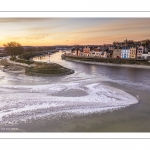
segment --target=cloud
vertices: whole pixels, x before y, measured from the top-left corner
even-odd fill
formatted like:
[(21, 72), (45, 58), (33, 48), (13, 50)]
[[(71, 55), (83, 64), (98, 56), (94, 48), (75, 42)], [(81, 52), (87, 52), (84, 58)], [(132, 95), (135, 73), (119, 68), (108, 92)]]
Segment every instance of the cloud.
[(138, 20), (140, 19), (131, 21), (130, 19), (124, 19), (124, 22), (121, 18), (119, 23), (119, 20), (116, 21), (106, 25), (102, 25), (98, 24), (100, 25), (91, 26), (90, 28), (86, 28), (86, 26), (84, 29), (74, 32), (75, 33), (87, 34), (90, 33), (107, 32), (114, 32), (118, 31), (117, 32), (121, 31), (125, 32), (130, 31), (135, 31), (135, 29), (138, 33), (138, 30), (142, 29), (143, 31), (146, 30), (150, 30), (150, 19)]

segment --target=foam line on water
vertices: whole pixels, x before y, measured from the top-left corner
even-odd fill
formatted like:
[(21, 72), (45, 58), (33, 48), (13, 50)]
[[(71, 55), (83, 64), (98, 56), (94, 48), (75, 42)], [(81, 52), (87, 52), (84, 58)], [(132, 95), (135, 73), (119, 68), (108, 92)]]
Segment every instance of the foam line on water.
[[(69, 115), (70, 117), (76, 115), (85, 115), (95, 113), (100, 113), (106, 111), (114, 110), (134, 104), (138, 103), (137, 99), (131, 95), (121, 90), (111, 87), (97, 83), (87, 83), (83, 82), (62, 83), (45, 85), (22, 86), (14, 85), (16, 86), (8, 85), (1, 85), (0, 88), (1, 95), (0, 100), (0, 123), (2, 124), (11, 121), (17, 121), (15, 122), (23, 121), (28, 119), (37, 118), (48, 116), (50, 117), (52, 116), (56, 118), (63, 114), (64, 117)], [(64, 91), (69, 91), (70, 89), (86, 91), (87, 95), (74, 97), (57, 96), (57, 93)], [(55, 93), (55, 96), (51, 95)]]

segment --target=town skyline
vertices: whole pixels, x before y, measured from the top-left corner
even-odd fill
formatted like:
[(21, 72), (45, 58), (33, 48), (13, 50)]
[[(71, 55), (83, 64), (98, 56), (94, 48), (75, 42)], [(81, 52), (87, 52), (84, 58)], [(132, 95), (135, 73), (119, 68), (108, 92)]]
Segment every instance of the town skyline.
[(129, 40), (139, 41), (142, 40), (149, 39), (150, 25), (149, 27), (150, 22), (150, 18), (0, 18), (0, 23), (1, 27), (0, 31), (1, 33), (0, 42), (0, 46), (6, 43), (11, 41), (15, 41), (19, 42), (23, 46), (42, 46), (65, 45), (96, 45), (111, 44), (115, 41), (119, 42), (123, 41), (127, 38)]

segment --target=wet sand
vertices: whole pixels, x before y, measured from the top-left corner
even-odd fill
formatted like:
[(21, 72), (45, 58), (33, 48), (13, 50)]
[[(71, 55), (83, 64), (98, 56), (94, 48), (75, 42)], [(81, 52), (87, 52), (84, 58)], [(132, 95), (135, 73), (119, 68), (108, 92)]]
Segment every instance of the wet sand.
[(150, 132), (150, 124), (149, 126), (150, 119), (149, 115), (150, 111), (150, 107), (146, 107), (148, 105), (150, 106), (149, 91), (142, 90), (138, 88), (134, 89), (133, 88), (126, 85), (122, 86), (121, 84), (110, 82), (105, 82), (105, 84), (114, 87), (119, 88), (135, 96), (138, 94), (140, 98), (140, 102), (138, 104), (132, 105), (128, 107), (119, 109), (114, 111), (110, 111), (102, 113), (95, 113), (88, 115), (88, 114), (84, 116), (76, 116), (69, 118), (64, 118), (63, 115), (60, 117), (52, 120), (47, 118), (43, 118), (35, 120), (30, 120), (29, 123), (19, 123), (17, 127), (21, 130), (23, 131), (30, 132)]
[[(17, 65), (19, 64), (12, 63), (12, 61), (10, 62), (8, 62), (7, 58), (6, 60), (9, 65), (5, 66), (4, 68), (3, 64), (2, 66), (0, 62), (0, 70), (3, 70), (1, 71), (11, 73), (18, 74), (24, 74), (25, 72), (25, 67), (23, 66)], [(0, 61), (1, 61), (1, 60), (0, 59)]]
[(71, 90), (64, 91), (58, 92), (60, 93), (52, 94), (52, 96), (56, 96), (67, 97), (80, 97), (88, 95), (88, 93), (84, 91), (75, 89), (69, 89)]
[[(77, 90), (79, 89), (78, 85), (77, 85), (72, 83), (68, 85), (68, 89), (62, 85), (61, 86), (63, 89), (58, 88), (58, 85), (54, 85), (46, 87), (45, 86), (39, 87), (34, 86), (32, 89), (28, 87), (7, 87), (2, 88), (6, 93), (6, 89), (9, 93), (14, 92), (17, 94), (11, 94), (11, 101), (18, 100), (12, 105), (6, 104), (7, 112), (2, 111), (6, 114), (3, 118), (3, 123), (6, 122), (6, 123), (12, 120), (18, 123), (9, 131), (9, 125), (1, 125), (1, 132), (10, 132), (14, 130), (16, 132), (56, 132), (77, 132), (81, 131), (84, 132), (88, 132), (92, 131), (95, 132), (93, 124), (94, 123), (96, 124), (99, 119), (107, 112), (109, 112), (118, 111), (117, 109), (125, 109), (121, 107), (130, 105), (130, 100), (126, 102), (126, 98), (122, 101), (121, 99), (115, 100), (109, 96), (109, 93), (117, 90), (118, 94), (124, 92), (107, 86), (107, 85), (102, 86), (101, 84), (98, 86), (94, 84), (86, 85), (87, 87), (94, 87), (93, 91), (91, 88), (90, 88), (89, 99), (86, 92), (82, 90)], [(48, 100), (47, 98), (45, 99), (43, 92), (47, 93), (46, 89), (51, 89), (52, 94), (51, 95), (55, 95), (57, 97), (53, 97)], [(27, 94), (26, 99), (19, 100), (17, 95), (20, 90), (23, 91), (18, 95), (22, 97), (26, 90), (31, 92)], [(52, 89), (58, 89), (58, 93), (54, 94), (53, 93)], [(47, 108), (52, 104), (50, 103), (55, 103), (54, 107)], [(94, 93), (99, 94), (97, 98), (95, 97)], [(43, 115), (43, 117), (38, 118), (38, 115)], [(108, 94), (107, 99), (105, 96), (106, 92)], [(35, 107), (40, 107), (37, 111)], [(99, 132), (99, 127), (95, 130)], [(104, 93), (101, 89), (105, 88)], [(45, 112), (48, 112), (48, 114), (44, 115)], [(9, 102), (9, 98), (7, 95), (7, 99)], [(53, 98), (57, 98), (55, 102)], [(137, 101), (133, 100), (133, 104)], [(12, 109), (14, 108), (16, 109), (13, 112)], [(134, 97), (128, 96), (132, 99)], [(76, 86), (76, 89), (72, 88)], [(30, 99), (28, 102), (28, 97)], [(24, 108), (26, 106), (29, 108)], [(19, 130), (16, 131), (15, 128)], [(102, 91), (99, 93), (98, 91)], [(95, 92), (92, 94), (91, 92)], [(71, 96), (71, 98), (67, 99)], [(20, 110), (22, 110), (20, 114)], [(6, 107), (1, 107), (4, 108)], [(96, 107), (96, 112), (95, 110)], [(7, 130), (2, 130), (5, 129)]]

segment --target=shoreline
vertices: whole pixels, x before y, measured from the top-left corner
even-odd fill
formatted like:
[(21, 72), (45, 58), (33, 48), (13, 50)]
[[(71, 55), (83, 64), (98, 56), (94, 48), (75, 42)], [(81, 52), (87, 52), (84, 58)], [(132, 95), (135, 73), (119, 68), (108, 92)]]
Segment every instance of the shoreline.
[[(25, 74), (29, 76), (39, 76), (44, 77), (59, 76), (73, 74), (74, 72), (74, 70), (67, 68), (57, 64), (56, 63), (51, 63), (51, 65), (55, 65), (54, 64), (57, 66), (55, 67), (61, 66), (61, 67), (57, 69), (57, 70), (53, 67), (55, 66), (51, 66), (54, 68), (52, 71), (53, 72), (56, 70), (56, 72), (56, 73), (42, 73), (43, 72), (39, 73), (30, 71), (28, 70), (32, 67), (33, 70), (35, 66), (36, 67), (38, 68), (39, 66), (36, 64), (30, 64), (30, 65), (18, 62), (11, 61), (10, 58), (11, 57), (6, 57), (8, 58), (4, 58), (4, 59), (6, 62), (7, 63), (10, 65), (8, 66), (4, 69), (0, 67), (0, 71), (1, 70), (4, 72), (15, 73), (19, 74), (17, 73)], [(62, 68), (63, 70), (66, 69), (67, 69), (66, 71), (62, 72), (61, 73)], [(0, 65), (4, 66), (3, 63), (2, 65), (0, 61)], [(1, 59), (0, 59), (1, 62), (3, 60)], [(60, 71), (58, 74), (57, 72)], [(47, 64), (48, 66), (48, 63)]]
[(96, 65), (109, 66), (120, 67), (135, 68), (146, 69), (150, 69), (150, 66), (142, 65), (138, 65), (124, 64), (116, 64), (108, 63), (96, 62), (86, 61), (76, 60), (74, 59), (64, 58), (64, 60), (76, 62), (80, 63), (91, 64), (92, 66), (92, 64)]

